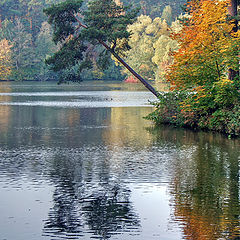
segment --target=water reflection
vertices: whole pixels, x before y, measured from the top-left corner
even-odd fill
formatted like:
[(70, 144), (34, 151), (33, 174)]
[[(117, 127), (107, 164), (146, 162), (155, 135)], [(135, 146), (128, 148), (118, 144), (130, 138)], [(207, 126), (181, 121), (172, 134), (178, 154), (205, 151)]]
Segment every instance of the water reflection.
[(111, 127), (110, 128), (106, 128), (103, 134), (104, 143), (107, 145), (111, 145), (126, 146), (132, 145), (132, 147), (145, 147), (150, 145), (152, 138), (150, 133), (146, 131), (145, 126), (146, 128), (146, 122), (143, 121), (143, 116), (147, 116), (152, 110), (145, 107), (139, 108), (112, 108), (109, 116), (106, 120), (106, 125)]
[[(169, 239), (173, 240), (188, 239), (240, 239), (239, 163), (240, 157), (240, 141), (227, 139), (221, 135), (173, 128), (166, 126), (154, 129), (150, 123), (142, 118), (152, 111), (150, 107), (145, 107), (138, 102), (144, 92), (137, 90), (134, 94), (120, 93), (121, 85), (95, 86), (85, 85), (86, 94), (82, 88), (82, 97), (79, 88), (73, 95), (62, 88), (59, 94), (51, 94), (57, 91), (55, 86), (42, 87), (41, 92), (29, 84), (8, 89), (0, 97), (0, 102), (12, 102), (16, 105), (0, 105), (0, 212), (0, 232), (4, 234), (2, 238), (23, 240), (28, 239), (40, 240), (59, 239), (109, 239), (140, 240)], [(101, 107), (95, 108), (90, 106), (72, 108), (61, 104), (47, 107), (43, 104), (31, 104), (24, 106), (18, 103), (27, 102), (71, 102), (77, 101), (88, 102), (91, 96)], [(117, 107), (105, 106), (109, 97), (118, 104), (128, 100), (120, 98), (130, 98), (135, 107)], [(14, 206), (14, 212), (10, 214), (10, 206)], [(42, 200), (36, 194), (41, 192)], [(19, 94), (6, 94), (11, 91)], [(88, 93), (91, 88), (95, 91)], [(68, 91), (75, 91), (71, 87)]]
[(104, 162), (93, 156), (101, 151), (97, 149), (83, 149), (72, 152), (66, 151), (60, 151), (61, 154), (56, 155), (52, 163), (50, 176), (56, 187), (53, 196), (53, 208), (50, 209), (49, 216), (44, 225), (44, 236), (61, 236), (65, 238), (77, 239), (81, 236), (91, 235), (99, 239), (108, 239), (114, 234), (120, 233), (125, 230), (134, 231), (138, 229), (139, 225), (139, 220), (134, 210), (131, 202), (129, 201), (130, 191), (126, 186), (111, 178), (108, 165), (105, 160)]
[(184, 239), (240, 239), (240, 222), (239, 175), (240, 171), (239, 167), (240, 153), (239, 148), (240, 144), (239, 140), (229, 140), (219, 135), (215, 134), (174, 129), (174, 135), (170, 134), (172, 128), (162, 128), (160, 129), (149, 129), (156, 137), (156, 143), (161, 145), (165, 142), (169, 142), (178, 145), (178, 155), (172, 166), (171, 183), (169, 186), (171, 197), (172, 195), (171, 204), (174, 209), (173, 221), (177, 221), (182, 227), (184, 235)]
[[(2, 132), (6, 134), (6, 131), (8, 127), (8, 123), (11, 117), (11, 110), (9, 106), (1, 106), (0, 109), (0, 132)], [(6, 96), (2, 95), (4, 96), (0, 96), (0, 102), (11, 101), (11, 96)], [(9, 93), (11, 92), (11, 88), (8, 86), (6, 86), (1, 92), (5, 93)], [(3, 136), (6, 137), (6, 136), (7, 135)]]

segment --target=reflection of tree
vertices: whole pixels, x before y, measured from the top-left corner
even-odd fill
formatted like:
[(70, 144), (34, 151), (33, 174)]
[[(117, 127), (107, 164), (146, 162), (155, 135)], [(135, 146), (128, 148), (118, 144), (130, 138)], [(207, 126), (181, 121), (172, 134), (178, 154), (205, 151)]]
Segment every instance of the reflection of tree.
[(178, 221), (183, 228), (184, 239), (192, 239), (196, 240), (201, 239), (239, 239), (240, 233), (240, 224), (239, 173), (239, 165), (238, 161), (240, 154), (237, 144), (239, 144), (238, 140), (229, 140), (219, 135), (200, 132), (193, 132), (185, 130), (176, 130), (174, 135), (169, 134), (172, 129), (165, 127), (160, 130), (152, 129), (152, 132), (157, 131), (157, 141), (159, 145), (167, 141), (171, 143), (175, 142), (178, 147), (178, 156), (172, 167), (172, 183), (170, 187), (170, 191), (172, 195), (172, 201), (174, 209), (174, 220)]
[[(5, 106), (4, 105), (0, 106), (0, 132), (5, 134), (4, 135), (3, 137), (6, 138), (5, 133), (7, 132), (8, 128), (9, 120), (11, 116), (11, 110), (9, 106)], [(11, 88), (6, 85), (4, 83), (0, 85), (0, 91), (4, 93), (7, 92), (11, 92)], [(6, 96), (2, 95), (4, 96), (0, 96), (0, 102), (6, 102), (11, 101), (11, 97), (10, 96)]]
[(143, 107), (139, 108), (111, 108), (111, 114), (108, 120), (109, 121), (108, 125), (115, 126), (107, 129), (103, 134), (103, 138), (104, 142), (108, 145), (114, 145), (125, 146), (132, 143), (142, 147), (146, 147), (151, 141), (151, 135), (147, 132), (145, 128), (146, 124), (146, 120), (143, 119), (143, 117), (148, 115), (152, 110), (151, 108), (147, 107)]
[(139, 222), (136, 217), (132, 209), (131, 204), (128, 199), (129, 197), (129, 193), (123, 189), (120, 189), (119, 186), (115, 186), (112, 191), (112, 196), (104, 196), (98, 197), (90, 201), (83, 207), (83, 211), (85, 212), (85, 216), (89, 225), (90, 229), (92, 229), (95, 235), (103, 237), (103, 239), (107, 239), (111, 237), (111, 235), (121, 232), (124, 229), (128, 229), (135, 228), (139, 227)]
[[(7, 144), (12, 146), (27, 145), (40, 145), (42, 144), (52, 146), (57, 142), (61, 144), (65, 147), (67, 145), (71, 147), (82, 146), (80, 145), (87, 144), (96, 143), (96, 141), (101, 141), (101, 131), (95, 131), (94, 127), (102, 124), (108, 115), (108, 109), (104, 112), (106, 115), (102, 114), (101, 109), (87, 108), (80, 109), (81, 111), (69, 108), (70, 109), (64, 109), (47, 108), (35, 106), (30, 107), (26, 106), (0, 106), (0, 136), (1, 142), (7, 143)], [(5, 97), (0, 100), (9, 102), (9, 96), (2, 96)], [(85, 132), (80, 130), (84, 128)], [(99, 129), (103, 131), (105, 128)], [(53, 100), (50, 97), (49, 100)], [(90, 133), (91, 130), (94, 133)]]
[(113, 234), (117, 234), (124, 229), (137, 229), (139, 226), (139, 221), (129, 201), (130, 192), (118, 183), (110, 179), (107, 161), (99, 159), (95, 162), (94, 157), (91, 153), (82, 151), (67, 152), (63, 151), (56, 155), (53, 160), (51, 169), (54, 170), (49, 174), (56, 187), (53, 197), (53, 208), (50, 210), (48, 218), (45, 222), (44, 231), (44, 235), (53, 237), (62, 236), (76, 238), (85, 234), (93, 235), (97, 238), (102, 239), (109, 239)]
[(56, 186), (55, 191), (53, 195), (53, 208), (50, 209), (49, 216), (48, 220), (46, 220), (44, 228), (44, 235), (51, 236), (55, 236), (73, 234), (77, 237), (82, 231), (82, 225), (80, 216), (78, 208), (77, 200), (74, 185), (73, 172), (74, 174), (74, 167), (68, 159), (62, 158), (57, 154), (52, 158), (52, 166), (50, 174), (52, 180)]
[(54, 236), (65, 235), (63, 236), (74, 234), (76, 237), (79, 236), (82, 231), (82, 226), (80, 214), (79, 215), (77, 203), (74, 193), (73, 189), (68, 189), (63, 191), (62, 187), (57, 187), (54, 193), (53, 198), (54, 207), (50, 210), (49, 215), (49, 217), (47, 221), (45, 221), (44, 231), (44, 235), (49, 236)]

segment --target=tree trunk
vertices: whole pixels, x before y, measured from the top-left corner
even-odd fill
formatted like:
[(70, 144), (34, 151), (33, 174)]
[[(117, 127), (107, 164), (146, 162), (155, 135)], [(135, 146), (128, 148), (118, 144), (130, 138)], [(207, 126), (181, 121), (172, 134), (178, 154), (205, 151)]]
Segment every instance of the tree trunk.
[[(106, 48), (117, 60), (133, 74), (143, 85), (157, 97), (161, 96), (160, 95), (158, 91), (157, 91), (144, 79), (128, 65), (116, 52), (103, 41), (102, 40), (98, 40), (98, 42)], [(80, 20), (75, 16), (72, 13), (72, 15), (76, 20), (78, 22), (79, 26), (87, 29), (88, 27), (86, 25), (82, 24)]]
[(100, 40), (99, 39), (99, 43), (100, 43), (109, 51), (110, 51), (113, 56), (126, 68), (139, 80), (140, 80), (143, 85), (157, 97), (160, 95), (159, 92), (158, 92), (144, 79), (129, 66), (119, 55), (104, 42)]
[[(238, 0), (230, 0), (228, 8), (228, 12), (230, 16), (234, 17), (237, 16), (237, 10)], [(230, 68), (228, 74), (228, 76), (229, 80), (233, 80), (235, 77), (239, 76), (239, 70), (237, 70), (237, 71)], [(234, 26), (232, 30), (233, 32), (237, 32), (238, 30), (238, 22), (235, 18), (234, 20)], [(237, 51), (236, 54), (239, 54)]]
[(237, 0), (230, 0), (229, 6), (228, 7), (228, 11), (229, 15), (234, 16), (238, 15), (237, 14)]

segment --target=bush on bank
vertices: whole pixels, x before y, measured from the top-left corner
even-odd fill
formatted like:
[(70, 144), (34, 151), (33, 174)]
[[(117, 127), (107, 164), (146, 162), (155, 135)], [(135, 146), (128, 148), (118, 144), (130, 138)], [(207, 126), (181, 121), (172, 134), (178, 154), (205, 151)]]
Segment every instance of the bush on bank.
[(201, 129), (221, 132), (230, 136), (240, 136), (240, 94), (236, 85), (236, 81), (233, 81), (223, 78), (212, 85), (197, 87), (190, 90), (176, 90), (168, 92), (162, 92), (159, 97), (158, 101), (152, 103), (155, 107), (154, 111), (145, 118), (153, 121), (156, 125), (163, 124), (172, 124), (181, 127), (196, 129)]

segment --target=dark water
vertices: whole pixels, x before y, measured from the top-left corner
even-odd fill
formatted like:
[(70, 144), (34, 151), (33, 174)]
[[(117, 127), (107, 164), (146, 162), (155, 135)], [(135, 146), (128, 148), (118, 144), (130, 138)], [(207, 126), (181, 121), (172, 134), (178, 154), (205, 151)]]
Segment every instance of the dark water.
[(1, 83), (0, 89), (0, 240), (29, 240), (94, 239), (138, 240), (223, 239), (240, 239), (240, 203), (239, 180), (240, 140), (230, 140), (220, 135), (165, 127), (156, 129), (147, 121), (142, 118), (152, 111), (147, 100), (155, 100), (153, 96), (137, 85), (90, 83), (75, 85), (58, 86), (54, 83), (41, 84), (39, 83), (11, 84)]

